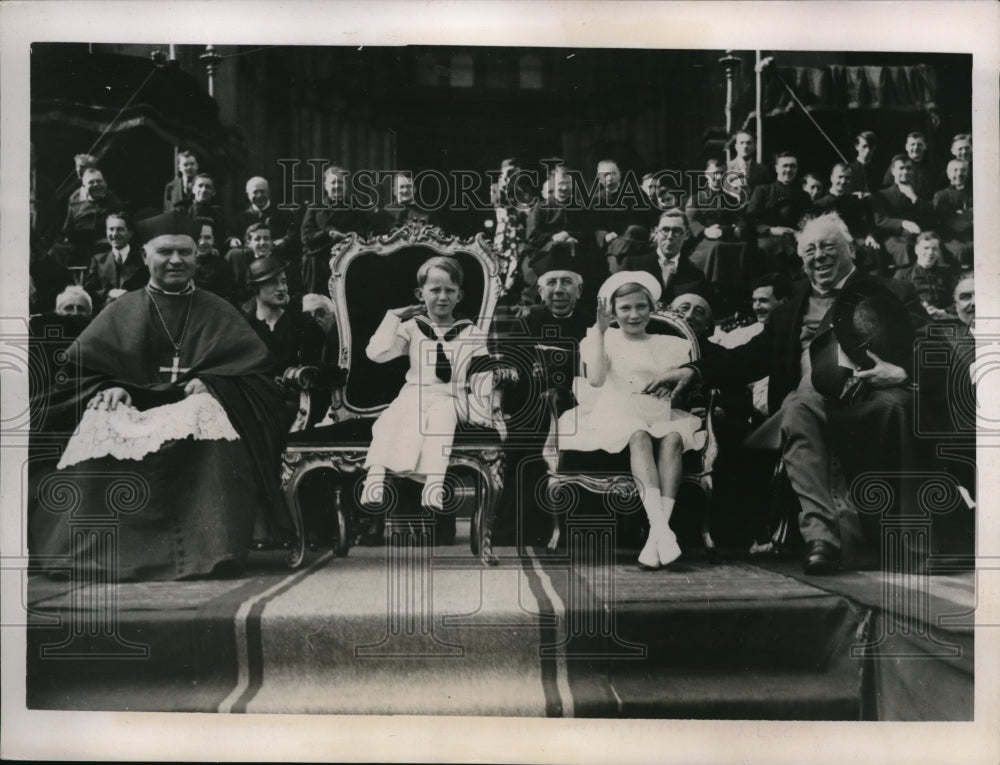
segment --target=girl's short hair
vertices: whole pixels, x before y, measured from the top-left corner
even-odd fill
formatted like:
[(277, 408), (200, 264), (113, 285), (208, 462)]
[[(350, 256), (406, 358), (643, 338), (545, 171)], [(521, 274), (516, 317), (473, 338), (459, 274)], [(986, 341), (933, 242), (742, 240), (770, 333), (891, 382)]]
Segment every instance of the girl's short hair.
[(429, 272), (432, 268), (437, 268), (446, 272), (454, 283), (461, 289), (464, 278), (464, 272), (457, 260), (454, 258), (446, 256), (436, 256), (430, 258), (421, 265), (417, 272), (417, 281), (419, 287), (423, 287), (427, 280)]
[(650, 309), (654, 308), (654, 302), (652, 296), (647, 288), (637, 282), (627, 282), (615, 290), (610, 297), (609, 304), (610, 312), (614, 313), (616, 299), (629, 295), (639, 293), (643, 294), (647, 300)]

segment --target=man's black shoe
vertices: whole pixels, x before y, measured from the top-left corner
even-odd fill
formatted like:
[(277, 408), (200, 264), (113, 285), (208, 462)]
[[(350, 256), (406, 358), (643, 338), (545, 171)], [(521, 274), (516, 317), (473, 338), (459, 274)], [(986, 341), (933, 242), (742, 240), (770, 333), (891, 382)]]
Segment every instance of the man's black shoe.
[(822, 540), (815, 540), (807, 545), (804, 567), (804, 573), (814, 575), (826, 575), (834, 573), (839, 568), (840, 558), (840, 550), (830, 543)]

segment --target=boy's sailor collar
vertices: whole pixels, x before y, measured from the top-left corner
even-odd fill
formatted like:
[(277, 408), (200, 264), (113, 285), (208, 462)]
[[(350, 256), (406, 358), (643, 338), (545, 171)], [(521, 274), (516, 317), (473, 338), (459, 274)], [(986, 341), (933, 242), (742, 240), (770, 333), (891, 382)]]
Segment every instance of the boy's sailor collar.
[[(414, 316), (415, 323), (418, 328), (428, 339), (438, 340), (439, 336), (433, 323), (425, 316), (421, 315)], [(470, 319), (459, 319), (439, 338), (447, 342), (449, 342), (457, 337), (465, 327), (474, 325)]]

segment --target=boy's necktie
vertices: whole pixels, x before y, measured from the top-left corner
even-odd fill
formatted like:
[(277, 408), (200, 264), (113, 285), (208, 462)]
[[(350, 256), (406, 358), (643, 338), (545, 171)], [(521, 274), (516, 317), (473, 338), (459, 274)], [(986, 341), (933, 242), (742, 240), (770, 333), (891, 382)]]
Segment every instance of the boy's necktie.
[[(416, 316), (415, 322), (420, 331), (429, 339), (437, 341), (435, 359), (435, 376), (446, 384), (451, 381), (453, 371), (451, 363), (444, 349), (442, 339), (438, 339), (429, 321), (424, 316)], [(471, 326), (472, 322), (467, 319), (461, 319), (451, 326), (443, 338), (443, 342), (449, 342), (458, 336), (466, 326)]]
[(435, 375), (443, 382), (447, 383), (451, 381), (452, 373), (452, 369), (451, 364), (444, 351), (443, 345), (439, 340), (436, 350)]

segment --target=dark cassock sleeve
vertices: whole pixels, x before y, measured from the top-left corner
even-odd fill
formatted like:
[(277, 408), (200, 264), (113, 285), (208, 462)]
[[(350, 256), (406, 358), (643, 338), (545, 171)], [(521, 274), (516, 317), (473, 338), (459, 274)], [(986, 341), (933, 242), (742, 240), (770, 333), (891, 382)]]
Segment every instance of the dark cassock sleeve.
[(771, 358), (775, 339), (771, 322), (767, 322), (763, 331), (744, 344), (735, 348), (717, 351), (710, 356), (691, 365), (699, 371), (704, 383), (711, 387), (719, 387), (723, 385), (745, 385), (761, 379), (769, 374)]
[[(930, 319), (913, 284), (908, 282), (891, 279), (885, 279), (881, 282), (895, 293), (907, 309), (915, 334), (915, 343), (921, 343), (926, 336), (927, 330)], [(909, 382), (913, 382), (914, 372), (913, 365), (914, 353), (904, 355), (905, 361), (903, 367), (908, 374)]]

